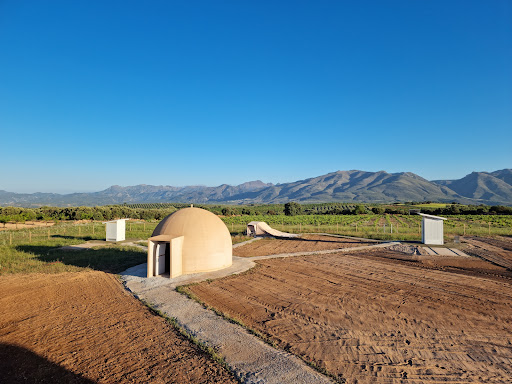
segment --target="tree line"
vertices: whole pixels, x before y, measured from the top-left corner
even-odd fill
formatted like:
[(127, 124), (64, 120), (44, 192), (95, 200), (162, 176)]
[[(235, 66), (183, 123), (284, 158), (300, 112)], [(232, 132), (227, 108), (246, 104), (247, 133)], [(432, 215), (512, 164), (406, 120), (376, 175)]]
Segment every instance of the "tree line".
[(51, 221), (72, 220), (94, 220), (98, 221), (125, 218), (148, 220), (160, 220), (177, 210), (175, 207), (153, 209), (131, 208), (119, 205), (113, 206), (81, 207), (48, 207), (32, 208), (10, 207), (0, 208), (0, 223), (4, 223), (13, 221), (17, 222), (21, 222), (39, 220)]
[[(177, 204), (161, 206), (157, 208), (144, 208), (124, 204), (120, 205), (89, 207), (45, 207), (33, 208), (11, 207), (0, 207), (0, 223), (13, 222), (21, 222), (37, 220), (55, 221), (66, 220), (94, 220), (98, 221), (122, 218), (140, 219), (149, 221), (154, 220), (160, 220), (179, 209), (188, 207), (188, 204)], [(196, 205), (196, 206), (210, 211), (215, 214), (224, 216), (285, 215), (289, 216), (304, 215), (356, 215), (369, 213), (382, 214), (411, 214), (411, 209), (416, 207), (404, 205), (376, 205), (329, 203), (331, 204), (300, 204), (293, 201), (285, 204), (237, 206), (205, 205)], [(512, 215), (512, 207), (502, 206), (468, 205), (452, 204), (442, 208), (421, 207), (421, 212), (436, 215), (483, 215), (487, 214)]]

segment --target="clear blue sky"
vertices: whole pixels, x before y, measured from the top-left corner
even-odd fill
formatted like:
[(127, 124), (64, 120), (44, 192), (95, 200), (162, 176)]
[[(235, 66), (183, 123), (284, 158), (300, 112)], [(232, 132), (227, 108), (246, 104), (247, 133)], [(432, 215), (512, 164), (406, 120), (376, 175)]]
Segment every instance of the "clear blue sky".
[(102, 190), (113, 184), (202, 185), (236, 184), (257, 179), (273, 183), (299, 180), (338, 170), (409, 171), (429, 179), (460, 178), (472, 171), (491, 171), (512, 167), (512, 2), (508, 0), (296, 1), (34, 1), (0, 0), (0, 144), (1, 150), (0, 189), (16, 192), (62, 192)]

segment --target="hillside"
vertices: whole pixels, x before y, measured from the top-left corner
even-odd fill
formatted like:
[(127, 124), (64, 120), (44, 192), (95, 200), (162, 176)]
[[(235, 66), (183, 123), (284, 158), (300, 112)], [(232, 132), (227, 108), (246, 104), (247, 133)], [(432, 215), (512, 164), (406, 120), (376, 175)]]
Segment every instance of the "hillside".
[(19, 194), (0, 190), (0, 205), (27, 206), (51, 205), (56, 206), (87, 206), (128, 203), (153, 203), (162, 202), (195, 203), (245, 204), (258, 203), (284, 203), (289, 201), (306, 202), (330, 202), (334, 201), (380, 203), (390, 202), (421, 201), (457, 202), (467, 204), (512, 205), (512, 169), (504, 169), (493, 172), (474, 172), (458, 180), (441, 180), (429, 181), (411, 172), (389, 173), (384, 171), (370, 172), (355, 170), (334, 172), (324, 175), (288, 183), (276, 184), (265, 183), (259, 180), (248, 182), (235, 186), (224, 184), (216, 187), (198, 186), (187, 186), (183, 187), (140, 185), (124, 187), (116, 185), (102, 191), (90, 193), (57, 194), (49, 193)]

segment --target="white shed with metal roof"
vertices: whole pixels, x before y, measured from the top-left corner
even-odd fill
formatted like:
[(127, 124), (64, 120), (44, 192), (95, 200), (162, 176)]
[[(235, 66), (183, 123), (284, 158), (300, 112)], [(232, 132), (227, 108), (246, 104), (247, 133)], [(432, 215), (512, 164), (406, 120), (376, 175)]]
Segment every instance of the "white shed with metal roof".
[(421, 213), (417, 213), (422, 217), (422, 243), (426, 244), (439, 245), (444, 245), (444, 220), (447, 220), (447, 218), (431, 215)]

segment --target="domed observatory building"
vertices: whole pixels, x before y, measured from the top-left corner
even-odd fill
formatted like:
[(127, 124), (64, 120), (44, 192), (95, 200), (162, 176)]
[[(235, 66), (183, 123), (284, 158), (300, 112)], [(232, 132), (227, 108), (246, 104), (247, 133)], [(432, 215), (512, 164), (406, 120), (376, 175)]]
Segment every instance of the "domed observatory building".
[(166, 217), (158, 224), (148, 242), (147, 277), (167, 275), (171, 278), (186, 274), (219, 270), (231, 266), (232, 262), (232, 245), (231, 236), (227, 227), (216, 215), (203, 209), (191, 207), (182, 209)]

